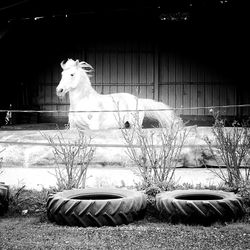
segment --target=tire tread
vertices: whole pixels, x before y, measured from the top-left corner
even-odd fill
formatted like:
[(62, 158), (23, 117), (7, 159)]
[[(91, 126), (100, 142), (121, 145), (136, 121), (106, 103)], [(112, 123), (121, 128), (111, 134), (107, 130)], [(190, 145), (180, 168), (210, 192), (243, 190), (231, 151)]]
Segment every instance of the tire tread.
[(141, 218), (146, 207), (146, 197), (144, 194), (134, 191), (138, 194), (119, 199), (95, 200), (77, 200), (69, 198), (70, 197), (64, 198), (68, 195), (61, 197), (58, 193), (48, 197), (47, 204), (47, 212), (49, 220), (56, 223), (66, 225), (74, 226), (76, 225), (84, 227), (92, 226), (96, 227), (107, 226), (115, 226), (123, 224), (128, 224), (135, 220)]
[[(210, 193), (219, 196), (223, 196), (223, 199), (202, 200), (176, 199), (177, 195), (186, 195), (186, 197), (193, 194), (194, 190), (175, 190), (177, 191), (165, 192), (157, 195), (156, 200), (156, 206), (162, 218), (174, 223), (179, 222), (190, 224), (211, 224), (218, 221), (222, 222), (236, 220), (241, 217), (244, 213), (244, 209), (242, 199), (238, 196), (228, 192), (206, 190), (206, 194)], [(195, 190), (196, 195), (199, 191), (202, 196), (204, 190)]]

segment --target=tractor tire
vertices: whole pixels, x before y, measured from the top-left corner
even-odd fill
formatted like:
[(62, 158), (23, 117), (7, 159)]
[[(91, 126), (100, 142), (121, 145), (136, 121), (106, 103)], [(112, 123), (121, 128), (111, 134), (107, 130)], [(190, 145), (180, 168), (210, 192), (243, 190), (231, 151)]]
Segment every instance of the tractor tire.
[(160, 213), (160, 217), (172, 223), (197, 224), (206, 225), (210, 225), (216, 222), (234, 221), (243, 216), (244, 214), (244, 210), (242, 198), (233, 193), (229, 192), (209, 190), (178, 190), (174, 191), (166, 192), (161, 193), (156, 196), (156, 207)]
[(9, 186), (4, 184), (3, 182), (0, 182), (0, 215), (2, 215), (8, 211), (9, 201)]
[(53, 194), (48, 196), (47, 203), (47, 213), (49, 221), (62, 225), (88, 227), (115, 226), (123, 224), (129, 224), (135, 220), (142, 219), (145, 213), (147, 203), (146, 196), (142, 192), (120, 189), (77, 189), (75, 190), (67, 190)]

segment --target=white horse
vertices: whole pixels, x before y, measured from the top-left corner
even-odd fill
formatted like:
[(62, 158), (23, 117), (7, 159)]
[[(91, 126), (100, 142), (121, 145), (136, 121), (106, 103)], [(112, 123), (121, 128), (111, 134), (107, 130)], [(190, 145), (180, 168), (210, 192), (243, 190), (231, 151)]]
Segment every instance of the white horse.
[[(70, 103), (69, 122), (70, 128), (89, 129), (93, 130), (115, 128), (127, 127), (128, 125), (132, 126), (135, 118), (135, 113), (138, 114), (140, 126), (142, 124), (144, 117), (152, 118), (158, 120), (161, 126), (171, 126), (175, 121), (181, 123), (181, 119), (166, 105), (164, 103), (155, 101), (150, 99), (140, 99), (133, 95), (128, 93), (119, 93), (103, 95), (96, 92), (91, 85), (89, 73), (93, 71), (92, 66), (85, 62), (80, 62), (77, 60), (68, 59), (66, 63), (61, 62), (62, 72), (62, 77), (59, 84), (56, 89), (57, 96), (62, 98), (68, 91), (69, 95)], [(118, 112), (111, 112), (113, 111), (119, 111), (119, 120), (117, 116)], [(103, 112), (90, 112), (92, 111), (105, 111)], [(123, 121), (122, 125), (119, 121)]]

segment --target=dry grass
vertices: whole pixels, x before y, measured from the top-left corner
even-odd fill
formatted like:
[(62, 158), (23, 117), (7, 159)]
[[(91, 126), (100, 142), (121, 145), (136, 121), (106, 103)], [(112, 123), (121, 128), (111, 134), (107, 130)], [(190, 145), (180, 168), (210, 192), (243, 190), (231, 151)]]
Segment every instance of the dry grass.
[(243, 223), (224, 225), (216, 225), (209, 227), (196, 226), (174, 225), (158, 222), (152, 222), (145, 220), (124, 226), (114, 227), (90, 228), (85, 228), (62, 226), (55, 225), (45, 222), (41, 222), (39, 217), (16, 217), (14, 218), (5, 218), (0, 220), (0, 249), (23, 249), (27, 250), (46, 249), (141, 249), (220, 249), (249, 249), (250, 229), (250, 224), (241, 224)]
[[(138, 249), (216, 249), (243, 249), (245, 250), (250, 248), (250, 213), (238, 223), (220, 224), (216, 224), (209, 227), (180, 225), (172, 225), (159, 220), (154, 210), (149, 208), (144, 220), (117, 227), (85, 228), (62, 226), (50, 223), (47, 218), (46, 214), (45, 201), (48, 190), (37, 191), (31, 190), (27, 190), (23, 187), (15, 189), (11, 189), (11, 201), (9, 213), (0, 219), (0, 250), (13, 249), (23, 249), (27, 250), (48, 249)], [(25, 209), (27, 212), (24, 216)]]

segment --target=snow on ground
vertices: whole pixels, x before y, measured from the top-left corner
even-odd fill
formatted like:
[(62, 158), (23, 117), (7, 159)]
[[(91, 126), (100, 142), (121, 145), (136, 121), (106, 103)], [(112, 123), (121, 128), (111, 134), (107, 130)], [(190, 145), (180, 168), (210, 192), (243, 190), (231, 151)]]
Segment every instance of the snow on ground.
[[(53, 147), (35, 144), (38, 143), (49, 143), (42, 135), (41, 132), (52, 137), (58, 134), (58, 131), (54, 130), (45, 130), (41, 131), (37, 130), (0, 130), (0, 142), (6, 142), (6, 144), (0, 143), (0, 150), (4, 149), (0, 156), (3, 158), (3, 165), (7, 167), (50, 167), (54, 164), (54, 160), (52, 150)], [(202, 150), (205, 145), (204, 136), (212, 136), (210, 127), (189, 127), (190, 132), (182, 151), (181, 159), (179, 159), (179, 167), (185, 166), (186, 167), (199, 167), (203, 165)], [(129, 159), (126, 153), (126, 147), (100, 147), (102, 146), (96, 148), (96, 150), (93, 162), (97, 164), (112, 165), (125, 165), (129, 164)], [(102, 131), (95, 131), (87, 132), (86, 135), (93, 138), (92, 143), (100, 145), (115, 145), (113, 144), (125, 145), (120, 130), (104, 130)], [(72, 141), (76, 140), (77, 133), (74, 131), (63, 131), (66, 141)], [(23, 145), (19, 143), (34, 143), (34, 145)], [(17, 145), (9, 144), (7, 142), (17, 142)], [(159, 129), (153, 129), (157, 133)], [(146, 130), (150, 133), (152, 129)], [(207, 162), (208, 165), (211, 165), (211, 162)]]
[[(18, 168), (4, 168), (4, 172), (0, 177), (0, 182), (2, 181), (9, 185), (19, 187), (25, 185), (27, 188), (40, 189), (43, 187), (47, 188), (56, 185), (56, 179), (52, 172), (54, 172), (53, 168)], [(140, 179), (131, 168), (115, 168), (103, 167), (95, 168), (89, 167), (87, 174), (86, 187), (122, 187), (135, 186), (135, 182), (136, 183), (140, 182)], [(183, 183), (208, 185), (216, 185), (220, 183), (220, 179), (214, 175), (211, 171), (203, 168), (196, 168), (192, 169), (184, 168), (176, 169), (175, 178), (176, 181), (181, 184)]]
[[(59, 132), (55, 130), (0, 130), (0, 142), (6, 142), (6, 144), (0, 143), (0, 158), (2, 158), (2, 165), (4, 172), (0, 176), (0, 180), (10, 185), (25, 185), (30, 188), (34, 188), (38, 189), (56, 185), (56, 178), (52, 175), (55, 164), (53, 156), (52, 147), (44, 145), (37, 145), (34, 143), (49, 143), (40, 132), (50, 136), (54, 136)], [(132, 186), (141, 179), (132, 170), (131, 164), (126, 153), (126, 147), (97, 147), (93, 161), (88, 171), (86, 185), (89, 187), (114, 186), (118, 187), (127, 186)], [(204, 168), (200, 168), (203, 160), (202, 155), (203, 150), (206, 145), (204, 139), (205, 135), (212, 139), (211, 127), (189, 127), (190, 132), (182, 152), (178, 167), (189, 167), (187, 168), (177, 168), (175, 176), (175, 180), (180, 183), (201, 184), (205, 185), (218, 184), (220, 181), (212, 172)], [(89, 131), (85, 133), (93, 138), (92, 143), (103, 145), (110, 145), (115, 144), (124, 145), (124, 141), (120, 130), (107, 130), (103, 131)], [(64, 130), (66, 141), (75, 141), (77, 134), (75, 131)], [(207, 158), (206, 164), (212, 166), (216, 165), (214, 160)], [(22, 145), (23, 141), (25, 143), (32, 143), (35, 145)], [(17, 145), (11, 144), (7, 142), (17, 142)], [(148, 133), (153, 129), (147, 129)], [(155, 133), (159, 130), (154, 129)], [(5, 151), (1, 152), (2, 148)]]

